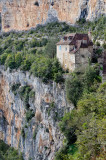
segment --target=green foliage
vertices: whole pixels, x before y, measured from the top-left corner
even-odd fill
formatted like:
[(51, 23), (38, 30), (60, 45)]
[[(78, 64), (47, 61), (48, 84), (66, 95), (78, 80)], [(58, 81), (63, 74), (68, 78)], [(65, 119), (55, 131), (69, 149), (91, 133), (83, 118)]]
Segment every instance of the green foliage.
[(19, 68), (20, 67), (23, 60), (22, 54), (20, 52), (16, 54), (15, 57), (16, 68)]
[(83, 25), (86, 21), (84, 18), (81, 18), (78, 22), (77, 20), (77, 24)]
[[(31, 30), (28, 32), (17, 33), (13, 32), (9, 33), (4, 33), (4, 34), (0, 36), (0, 64), (4, 65), (5, 63), (6, 69), (8, 66), (11, 70), (14, 69), (18, 69), (18, 68), (24, 71), (29, 71), (34, 75), (40, 78), (42, 78), (43, 81), (47, 83), (49, 80), (53, 80), (57, 83), (65, 82), (64, 81), (63, 76), (63, 72), (60, 66), (60, 65), (55, 58), (56, 58), (56, 44), (58, 40), (57, 36), (58, 37), (62, 37), (60, 36), (63, 35), (67, 32), (82, 32), (86, 33), (90, 30), (92, 33), (94, 37), (94, 41), (97, 41), (97, 39), (105, 39), (106, 34), (105, 31), (105, 26), (106, 22), (104, 16), (102, 16), (97, 20), (93, 22), (81, 22), (78, 27), (72, 26), (70, 26), (64, 22), (62, 23), (56, 22), (50, 23), (44, 26), (39, 25), (36, 29)], [(101, 55), (101, 53), (100, 48), (97, 52), (97, 55)], [(79, 20), (82, 21), (84, 20)], [(56, 69), (57, 66), (57, 71)]]
[(103, 46), (104, 49), (106, 49), (106, 43), (104, 43)]
[(14, 41), (15, 48), (17, 51), (21, 51), (23, 49), (25, 41), (20, 40), (18, 41)]
[(0, 58), (0, 64), (3, 65), (4, 65), (8, 55), (9, 54), (5, 53), (1, 55)]
[(17, 84), (13, 84), (11, 87), (12, 92), (16, 95), (17, 93), (17, 91), (21, 85), (20, 83), (15, 83)]
[[(63, 153), (66, 157), (67, 156), (71, 154), (74, 155), (71, 157), (75, 160), (79, 159), (80, 160), (86, 160), (91, 159), (92, 156), (95, 159), (101, 159), (100, 156), (103, 159), (105, 159), (105, 151), (104, 153), (105, 146), (105, 142), (104, 144), (105, 138), (106, 110), (106, 83), (105, 83), (101, 85), (100, 86), (96, 91), (97, 92), (92, 92), (84, 94), (81, 100), (79, 100), (77, 105), (77, 109), (74, 109), (71, 113), (67, 113), (63, 118), (62, 122), (60, 122), (60, 128), (61, 130), (64, 134), (66, 138), (65, 147), (64, 151), (62, 153), (61, 150), (57, 153), (58, 156), (62, 156)], [(74, 150), (71, 148), (72, 144), (77, 145), (77, 148)], [(76, 151), (75, 152), (75, 153), (72, 152)], [(55, 159), (57, 160), (59, 158)], [(76, 136), (76, 140), (75, 138)]]
[[(96, 20), (91, 22), (89, 21), (85, 22), (85, 19), (82, 19), (78, 21), (77, 26), (78, 24), (78, 29), (80, 32), (87, 33), (88, 31), (92, 31), (91, 32), (93, 36), (95, 42), (97, 39), (97, 41), (102, 39), (103, 40), (105, 41), (106, 39), (106, 28), (105, 30), (106, 26), (106, 17), (104, 16), (99, 17), (101, 18), (95, 19)], [(99, 43), (96, 44), (99, 45)]]
[(22, 61), (21, 69), (24, 71), (29, 71), (33, 62), (34, 62), (35, 58), (35, 56), (33, 55), (26, 55), (23, 62)]
[(36, 59), (34, 63), (32, 64), (31, 68), (31, 72), (33, 75), (43, 79), (43, 81), (48, 81), (46, 80), (51, 79), (52, 75), (51, 70), (52, 65), (51, 67), (51, 60), (47, 58), (42, 56), (38, 56), (37, 58), (36, 56)]
[(103, 49), (102, 48), (98, 48), (96, 51), (96, 54), (99, 56), (101, 56), (102, 52), (103, 54)]
[(18, 154), (18, 151), (6, 144), (1, 140), (0, 141), (0, 159), (3, 160), (11, 160), (15, 159), (19, 160), (23, 160), (22, 154)]
[(29, 98), (33, 99), (33, 101), (35, 97), (35, 93), (32, 89), (29, 93)]
[(55, 58), (56, 54), (56, 44), (58, 40), (59, 39), (50, 39), (46, 47), (45, 48), (45, 55), (46, 53), (49, 57), (50, 58)]
[(66, 93), (67, 99), (70, 101), (68, 102), (72, 102), (76, 107), (76, 105), (82, 94), (83, 88), (82, 82), (81, 81), (77, 76), (73, 76), (72, 78), (66, 80)]
[(32, 64), (30, 72), (35, 76), (40, 77), (38, 78), (42, 78), (43, 82), (47, 83), (49, 79), (53, 80), (58, 83), (61, 82), (63, 82), (63, 71), (58, 61), (57, 60), (53, 60), (43, 56), (37, 56), (33, 64)]
[(50, 116), (50, 112), (54, 109), (56, 108), (54, 107), (56, 107), (54, 102), (50, 103), (50, 105), (48, 109), (48, 116)]
[(10, 55), (10, 53), (7, 57), (6, 62), (5, 60), (5, 65), (7, 69), (9, 67), (11, 69), (15, 69), (16, 67), (15, 60), (15, 56), (14, 55)]
[[(55, 160), (74, 160), (73, 155), (67, 153), (67, 146), (64, 146), (62, 149), (59, 150), (58, 152), (56, 153), (56, 155), (55, 155)], [(67, 153), (67, 154), (66, 153)]]
[(18, 92), (20, 96), (20, 97), (23, 101), (26, 109), (28, 110), (30, 106), (29, 103), (29, 98), (30, 92), (33, 90), (29, 87), (31, 86), (26, 86), (28, 85), (21, 87), (20, 86), (19, 92)]
[(97, 65), (93, 66), (94, 67), (90, 66), (82, 73), (80, 73), (80, 74), (75, 71), (75, 72), (71, 74), (71, 76), (67, 79), (66, 80), (65, 87), (66, 85), (66, 94), (68, 101), (73, 103), (76, 107), (78, 101), (82, 96), (83, 94), (96, 90), (96, 88), (94, 88), (99, 86), (97, 84), (97, 86), (95, 85), (94, 87), (94, 83), (96, 83), (96, 80), (99, 84), (101, 81), (101, 77), (99, 75), (99, 66)]
[(32, 110), (28, 110), (26, 113), (26, 121), (29, 122), (35, 115), (35, 114)]

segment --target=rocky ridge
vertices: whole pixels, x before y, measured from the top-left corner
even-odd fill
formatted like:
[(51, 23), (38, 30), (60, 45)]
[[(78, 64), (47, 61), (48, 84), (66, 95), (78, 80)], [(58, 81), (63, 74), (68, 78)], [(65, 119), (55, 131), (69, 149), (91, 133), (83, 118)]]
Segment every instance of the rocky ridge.
[[(24, 73), (21, 71), (15, 71), (11, 73), (9, 70), (5, 71), (2, 69), (0, 69), (0, 139), (4, 140), (6, 143), (23, 152), (24, 158), (25, 160), (29, 160), (30, 157), (34, 160), (53, 160), (54, 158), (55, 153), (62, 145), (63, 136), (60, 132), (58, 126), (59, 119), (63, 116), (64, 112), (72, 109), (74, 105), (70, 106), (69, 106), (66, 101), (65, 94), (64, 90), (62, 86), (55, 83), (45, 84), (39, 79), (32, 76), (31, 77), (29, 73)], [(26, 119), (26, 115), (27, 109), (26, 111), (25, 105), (23, 101), (20, 97), (18, 93), (14, 94), (11, 89), (12, 85), (14, 85), (15, 84), (20, 84), (20, 87), (28, 85), (35, 91), (35, 95), (34, 100), (30, 99), (29, 100), (29, 109), (33, 111), (34, 115), (27, 123)]]
[(2, 31), (6, 31), (5, 32), (12, 30), (19, 30), (17, 31), (23, 30), (27, 30), (33, 27), (35, 27), (39, 24), (45, 24), (49, 22), (53, 22), (58, 20), (61, 22), (66, 22), (71, 24), (75, 24), (75, 22), (81, 18), (85, 18), (88, 20), (92, 20), (97, 17), (98, 17), (102, 14), (106, 14), (106, 0), (0, 0), (0, 9), (2, 20)]

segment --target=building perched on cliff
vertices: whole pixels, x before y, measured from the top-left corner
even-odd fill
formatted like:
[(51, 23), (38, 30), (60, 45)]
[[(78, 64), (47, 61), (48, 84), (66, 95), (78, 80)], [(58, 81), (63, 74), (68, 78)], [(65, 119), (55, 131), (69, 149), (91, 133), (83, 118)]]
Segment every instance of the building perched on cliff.
[(73, 34), (68, 34), (63, 37), (60, 41), (60, 42), (57, 43), (57, 57), (62, 66), (65, 70), (68, 69), (71, 71), (75, 70), (74, 69), (83, 65), (86, 66), (91, 58), (93, 51), (93, 44), (88, 34), (83, 34), (75, 33), (71, 33)]

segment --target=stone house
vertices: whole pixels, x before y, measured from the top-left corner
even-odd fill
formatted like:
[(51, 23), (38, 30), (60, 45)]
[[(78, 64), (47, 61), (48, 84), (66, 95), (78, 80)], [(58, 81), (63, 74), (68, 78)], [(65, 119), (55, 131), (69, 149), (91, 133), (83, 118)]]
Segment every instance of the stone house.
[(71, 33), (72, 34), (68, 34), (63, 37), (57, 44), (57, 57), (62, 66), (65, 70), (68, 69), (70, 70), (68, 71), (74, 71), (74, 69), (79, 67), (83, 65), (84, 66), (88, 65), (89, 61), (89, 58), (90, 60), (93, 52), (93, 44), (91, 40), (89, 35), (87, 34)]

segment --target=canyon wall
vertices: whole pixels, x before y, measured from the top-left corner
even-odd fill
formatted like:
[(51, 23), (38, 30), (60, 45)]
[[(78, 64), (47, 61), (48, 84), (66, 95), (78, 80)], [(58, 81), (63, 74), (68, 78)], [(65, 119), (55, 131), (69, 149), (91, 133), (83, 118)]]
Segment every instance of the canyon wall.
[(85, 18), (89, 20), (93, 20), (94, 18), (98, 17), (102, 14), (105, 14), (106, 12), (106, 0), (0, 0), (0, 10), (2, 18), (2, 31), (6, 31), (5, 32), (12, 30), (19, 30), (17, 31), (23, 30), (27, 30), (33, 27), (36, 27), (38, 23), (39, 24), (44, 24), (48, 22), (56, 21), (58, 20), (62, 22), (66, 22), (71, 24), (75, 24), (76, 21), (80, 19), (78, 18)]
[[(60, 132), (58, 126), (59, 121), (65, 112), (71, 110), (73, 107), (73, 105), (68, 105), (66, 101), (65, 95), (64, 86), (52, 82), (49, 84), (45, 84), (39, 79), (32, 76), (31, 77), (29, 73), (24, 73), (21, 71), (16, 71), (10, 72), (9, 70), (5, 71), (0, 65), (0, 139), (4, 140), (6, 143), (12, 146), (22, 152), (25, 160), (29, 160), (29, 158), (32, 158), (32, 160), (53, 160), (55, 154), (58, 149), (62, 146), (63, 136)], [(32, 101), (31, 97), (28, 102), (28, 109), (26, 109), (25, 103), (19, 93), (20, 92), (16, 92), (17, 89), (15, 87), (15, 94), (11, 89), (13, 85), (18, 85), (16, 84), (20, 84), (19, 90), (24, 86), (30, 86), (35, 93), (34, 98)], [(29, 119), (31, 120), (27, 121), (26, 120), (26, 116), (30, 116), (27, 114), (29, 110), (35, 114)], [(23, 99), (24, 97), (26, 95), (23, 95)]]

